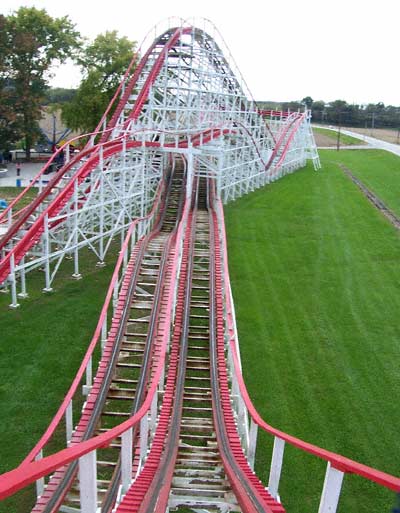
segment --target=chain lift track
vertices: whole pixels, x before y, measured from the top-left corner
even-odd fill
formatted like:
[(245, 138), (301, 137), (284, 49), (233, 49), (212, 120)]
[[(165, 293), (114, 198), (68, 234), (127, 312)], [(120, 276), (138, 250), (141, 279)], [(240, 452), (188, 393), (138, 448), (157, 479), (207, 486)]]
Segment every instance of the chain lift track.
[[(177, 21), (158, 31), (132, 74), (134, 59), (104, 116), (82, 152), (71, 159), (66, 150), (66, 165), (42, 188), (43, 169), (36, 179), (40, 195), (26, 208), (16, 210), (26, 191), (0, 216), (1, 240), (0, 282), (11, 289), (12, 307), (17, 307), (18, 288), (26, 295), (26, 272), (41, 266), (45, 273), (45, 290), (49, 290), (59, 266), (66, 255), (74, 259), (74, 275), (79, 278), (79, 250), (89, 246), (102, 264), (113, 239), (121, 237), (121, 249), (96, 330), (76, 376), (59, 409), (42, 438), (17, 468), (0, 476), (0, 500), (36, 481), (37, 498), (33, 513), (163, 513), (167, 511), (279, 513), (285, 512), (278, 493), (285, 443), (328, 462), (318, 513), (335, 513), (345, 474), (355, 474), (399, 493), (400, 479), (320, 448), (273, 428), (260, 417), (249, 397), (242, 376), (228, 266), (222, 205), (305, 165), (310, 158), (318, 170), (319, 161), (310, 127), (310, 113), (260, 112), (216, 29), (204, 20), (198, 25)], [(264, 486), (253, 471), (258, 428), (274, 437), (268, 488)], [(65, 427), (66, 448), (48, 455), (48, 442)], [(75, 427), (73, 403), (79, 405), (82, 414)], [(93, 379), (97, 350), (102, 353)]]

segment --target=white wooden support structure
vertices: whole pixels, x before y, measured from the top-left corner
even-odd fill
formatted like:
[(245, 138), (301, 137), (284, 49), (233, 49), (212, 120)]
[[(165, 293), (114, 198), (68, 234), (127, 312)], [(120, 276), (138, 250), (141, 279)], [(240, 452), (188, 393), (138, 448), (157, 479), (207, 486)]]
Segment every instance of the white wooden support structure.
[[(36, 482), (36, 493), (38, 499), (42, 494), (43, 494), (45, 486), (45, 481), (44, 477), (37, 479)], [(42, 459), (43, 457), (43, 452), (42, 450), (36, 455), (35, 460), (36, 461), (38, 461)]]
[(7, 224), (9, 228), (12, 224), (12, 208), (10, 208), (9, 212), (8, 210), (7, 219)]
[(45, 260), (44, 264), (45, 270), (45, 288), (42, 290), (45, 292), (50, 292), (53, 290), (50, 285), (51, 280), (50, 277), (50, 258), (49, 260), (50, 253), (50, 249), (49, 226), (49, 218), (47, 213), (44, 219), (44, 232), (43, 236), (44, 254)]
[(141, 468), (144, 463), (147, 454), (148, 444), (148, 417), (147, 412), (142, 418), (140, 422), (140, 461), (139, 468), (140, 466)]
[[(51, 191), (46, 202), (41, 204), (21, 226), (16, 241), (21, 236), (28, 238), (31, 228), (34, 241), (38, 226), (34, 225), (45, 208), (53, 206), (51, 219), (46, 219), (40, 230), (42, 239), (29, 249), (29, 256), (23, 264), (17, 259), (18, 272), (27, 272), (44, 266), (46, 281), (44, 291), (49, 291), (62, 259), (74, 256), (74, 277), (79, 278), (79, 251), (86, 247), (95, 253), (100, 265), (104, 265), (105, 258), (113, 240), (123, 236), (134, 219), (143, 218), (150, 210), (158, 184), (172, 161), (168, 155), (179, 154), (186, 156), (187, 166), (187, 191), (189, 195), (193, 176), (215, 178), (217, 194), (225, 202), (232, 201), (249, 192), (305, 165), (307, 157), (318, 167), (319, 159), (311, 129), (309, 113), (276, 113), (264, 120), (225, 43), (216, 29), (209, 21), (201, 20), (201, 28), (193, 26), (193, 30), (187, 31), (188, 20), (175, 20), (177, 25), (159, 34), (161, 40), (166, 41), (178, 30), (183, 30), (176, 43), (181, 52), (166, 51), (163, 65), (152, 79), (147, 98), (134, 120), (131, 113), (135, 103), (130, 97), (122, 108), (119, 125), (108, 131), (103, 143), (97, 143), (94, 135), (90, 136), (86, 152), (71, 159), (70, 148), (66, 147), (66, 162), (59, 175), (62, 179)], [(138, 77), (138, 84), (146, 83), (160, 55), (161, 46), (156, 43), (147, 55), (147, 60)], [(148, 231), (154, 219), (146, 219), (139, 223), (136, 234), (140, 238)], [(94, 166), (77, 181), (78, 174), (87, 164), (89, 158)], [(274, 153), (276, 142), (283, 133), (284, 146)], [(114, 137), (116, 152), (103, 149)], [(10, 227), (13, 221), (11, 209), (7, 221)], [(58, 202), (67, 185), (69, 193)], [(134, 141), (139, 144), (133, 147), (129, 143)]]
[(73, 401), (71, 400), (67, 407), (66, 411), (65, 412), (66, 434), (66, 440), (68, 446), (72, 438), (73, 428)]
[(344, 474), (342, 471), (338, 470), (331, 466), (330, 462), (328, 462), (325, 477), (318, 513), (336, 513), (341, 492), (342, 482), (343, 482)]
[(21, 291), (18, 295), (18, 297), (23, 298), (23, 299), (28, 297), (28, 295), (26, 287), (26, 274), (24, 265), (25, 263), (25, 256), (21, 261), (20, 280), (21, 278)]
[(186, 197), (188, 198), (191, 196), (192, 188), (194, 173), (194, 159), (193, 154), (192, 147), (190, 144), (189, 149), (189, 151), (187, 155), (187, 166), (186, 187)]
[(157, 425), (157, 419), (158, 399), (158, 393), (156, 392), (153, 397), (152, 404), (151, 402), (150, 417), (150, 434), (152, 437), (155, 432)]
[(116, 307), (117, 307), (119, 294), (119, 289), (118, 280), (115, 281), (113, 292), (113, 311), (115, 311)]
[(10, 271), (9, 279), (11, 290), (12, 301), (9, 307), (14, 309), (19, 307), (20, 306), (17, 300), (17, 285), (16, 281), (15, 262), (14, 256), (15, 255), (11, 254), (10, 263), (11, 273)]
[(74, 219), (74, 247), (75, 245), (74, 254), (74, 272), (72, 277), (76, 279), (81, 279), (81, 275), (79, 271), (79, 248), (78, 244), (79, 240), (79, 233), (78, 216), (77, 214), (79, 210), (78, 195), (78, 183), (75, 179), (74, 186), (74, 199), (73, 197), (75, 214)]
[(254, 469), (255, 460), (257, 441), (258, 429), (258, 425), (251, 419), (250, 423), (249, 440), (249, 444), (247, 454), (247, 459), (250, 466), (253, 471)]
[[(29, 256), (23, 264), (17, 260), (18, 271), (24, 268), (25, 272), (44, 266), (46, 281), (44, 291), (48, 291), (63, 259), (74, 255), (74, 277), (80, 278), (78, 254), (85, 247), (94, 252), (100, 265), (104, 265), (106, 253), (118, 235), (122, 238), (133, 219), (142, 218), (148, 213), (158, 185), (171, 161), (169, 155), (180, 153), (185, 156), (188, 164), (187, 192), (189, 196), (194, 175), (216, 179), (217, 196), (228, 202), (305, 165), (307, 157), (318, 167), (319, 159), (307, 113), (280, 113), (264, 119), (233, 60), (225, 43), (213, 25), (208, 20), (190, 32), (186, 32), (188, 20), (177, 20), (177, 26), (159, 34), (161, 40), (167, 41), (176, 30), (185, 29), (185, 34), (179, 35), (177, 45), (183, 50), (179, 53), (166, 51), (163, 67), (152, 81), (147, 100), (133, 122), (131, 114), (135, 102), (129, 98), (121, 113), (120, 122), (126, 121), (125, 127), (116, 126), (107, 132), (108, 142), (97, 144), (95, 135), (90, 136), (87, 151), (80, 161), (78, 154), (71, 169), (67, 167), (71, 164), (70, 147), (66, 146), (66, 163), (60, 174), (63, 180), (51, 190), (48, 206), (57, 206), (52, 212), (52, 218), (46, 220), (42, 233), (42, 242), (29, 249)], [(149, 75), (159, 56), (161, 45), (155, 44), (148, 54), (148, 60), (138, 78), (138, 83), (147, 83)], [(42, 203), (23, 225), (17, 237), (26, 235), (47, 205)], [(93, 167), (83, 180), (76, 180), (77, 173), (86, 165), (88, 159), (93, 159)], [(136, 236), (143, 236), (152, 224), (153, 218), (139, 223)], [(115, 153), (103, 147), (115, 137), (121, 144), (115, 146)], [(276, 142), (282, 133), (285, 147), (273, 154)], [(57, 198), (67, 185), (71, 193), (58, 203)], [(8, 213), (8, 226), (13, 224), (11, 209)], [(141, 143), (135, 147), (128, 147), (131, 141)], [(56, 264), (50, 274), (50, 265)], [(76, 182), (71, 191), (72, 179)]]
[(126, 493), (130, 486), (132, 479), (132, 472), (133, 450), (133, 430), (134, 429), (130, 428), (122, 434), (121, 439), (121, 475), (122, 493)]
[(103, 351), (107, 341), (107, 331), (108, 333), (107, 326), (107, 313), (106, 313), (101, 329), (101, 349), (103, 353)]
[(96, 455), (96, 451), (93, 451), (79, 458), (79, 477), (80, 499), (80, 513), (97, 513), (97, 474)]
[(275, 435), (274, 440), (272, 458), (269, 478), (268, 489), (269, 493), (277, 500), (279, 500), (278, 492), (280, 479), (284, 453), (285, 441)]
[(87, 364), (85, 372), (86, 378), (86, 383), (83, 385), (82, 390), (82, 394), (86, 396), (89, 394), (93, 383), (93, 362), (92, 357), (91, 355)]

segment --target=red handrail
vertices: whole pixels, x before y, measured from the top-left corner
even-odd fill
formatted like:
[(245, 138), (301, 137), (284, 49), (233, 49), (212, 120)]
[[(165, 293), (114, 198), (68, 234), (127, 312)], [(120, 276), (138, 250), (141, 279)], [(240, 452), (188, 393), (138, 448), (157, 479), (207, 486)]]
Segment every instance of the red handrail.
[(234, 338), (234, 324), (230, 290), (231, 290), (230, 284), (228, 264), (226, 235), (222, 204), (219, 199), (217, 202), (221, 227), (221, 234), (223, 242), (224, 266), (224, 281), (226, 289), (227, 317), (228, 326), (230, 333), (230, 346), (236, 377), (242, 397), (253, 421), (266, 432), (272, 435), (280, 438), (291, 445), (309, 454), (313, 455), (330, 462), (333, 467), (343, 472), (356, 474), (392, 490), (398, 492), (400, 491), (400, 478), (378, 470), (345, 457), (333, 452), (324, 449), (295, 437), (273, 427), (264, 421), (259, 414), (253, 404), (248, 393), (241, 371), (240, 362)]
[[(164, 334), (160, 348), (160, 356), (143, 404), (135, 415), (126, 421), (106, 432), (37, 461), (24, 463), (15, 469), (0, 475), (0, 500), (5, 498), (44, 476), (94, 450), (109, 445), (113, 439), (119, 436), (140, 421), (150, 408), (162, 374), (169, 340), (169, 333), (174, 295), (174, 287), (170, 286), (166, 308), (168, 318), (164, 325), (168, 328)], [(184, 208), (184, 212), (177, 231), (171, 276), (176, 278), (178, 263), (178, 253), (176, 249), (182, 237), (183, 226), (191, 203), (186, 198)], [(107, 310), (102, 309), (102, 313)]]
[[(65, 143), (55, 152), (32, 180), (28, 186), (24, 188), (18, 196), (12, 200), (8, 206), (0, 215), (0, 221), (2, 221), (10, 209), (17, 204), (36, 183), (50, 166), (56, 157), (68, 146), (72, 143), (80, 139), (113, 130), (111, 128), (105, 131), (96, 131), (74, 137)], [(94, 147), (84, 149), (77, 155), (69, 160), (45, 188), (45, 191), (50, 185), (54, 186), (71, 167), (80, 159), (92, 151), (96, 151), (99, 146), (92, 146)], [(26, 209), (31, 205), (27, 205)]]
[(133, 221), (129, 228), (117, 260), (116, 264), (100, 315), (94, 334), (80, 366), (71, 386), (58, 410), (43, 436), (22, 462), (22, 466), (32, 461), (43, 448), (52, 436), (77, 390), (80, 382), (83, 377), (88, 364), (98, 343), (101, 333), (103, 324), (105, 321), (110, 303), (113, 296), (114, 287), (118, 279), (120, 270), (124, 259), (124, 254), (128, 247), (133, 232), (139, 222), (150, 218), (155, 213), (161, 193), (163, 182), (160, 181), (154, 203), (151, 212), (142, 218), (138, 218)]

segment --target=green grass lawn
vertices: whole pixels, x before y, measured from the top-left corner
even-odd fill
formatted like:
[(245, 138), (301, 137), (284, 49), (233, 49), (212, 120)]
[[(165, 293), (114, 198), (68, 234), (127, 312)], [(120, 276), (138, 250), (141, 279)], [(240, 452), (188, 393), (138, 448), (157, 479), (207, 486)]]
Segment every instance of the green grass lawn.
[[(0, 373), (1, 377), (0, 392), (0, 474), (13, 468), (25, 457), (42, 435), (59, 406), (71, 383), (93, 334), (113, 269), (113, 264), (100, 268), (95, 267), (96, 259), (91, 252), (81, 259), (82, 280), (77, 281), (70, 278), (73, 271), (71, 261), (65, 263), (54, 285), (54, 293), (44, 295), (41, 291), (44, 285), (44, 274), (38, 271), (30, 273), (27, 278), (29, 298), (21, 301), (21, 308), (14, 310), (9, 310), (10, 296), (0, 293)], [(33, 505), (33, 487), (29, 487), (18, 494), (0, 503), (0, 513), (27, 513)], [(65, 436), (63, 431), (52, 447), (56, 450), (58, 442), (64, 444)], [(76, 411), (75, 421), (79, 418)]]
[[(226, 211), (231, 277), (236, 307), (245, 377), (252, 397), (266, 420), (272, 424), (304, 439), (394, 474), (398, 474), (398, 400), (400, 389), (398, 366), (400, 330), (398, 320), (400, 303), (399, 278), (400, 237), (393, 227), (376, 211), (338, 167), (338, 158), (363, 180), (363, 173), (386, 180), (387, 153), (364, 151), (321, 152), (323, 170), (317, 173), (308, 167), (227, 206)], [(0, 426), (0, 472), (14, 468), (29, 451), (44, 431), (69, 386), (92, 335), (113, 267), (95, 268), (94, 256), (90, 252), (82, 264), (83, 281), (71, 280), (72, 262), (66, 262), (50, 296), (40, 293), (44, 283), (43, 273), (35, 272), (28, 276), (29, 297), (18, 310), (8, 310), (9, 296), (0, 295), (1, 380), (0, 391), (0, 414), (3, 421)], [(326, 464), (287, 447), (280, 492), (288, 513), (316, 513)], [(356, 477), (346, 476), (339, 513), (386, 513), (394, 506), (394, 496)], [(7, 501), (0, 502), (0, 513), (27, 513), (34, 494), (30, 488)], [(271, 442), (269, 437), (260, 435), (257, 456), (257, 470), (266, 483), (270, 460)], [(371, 166), (365, 164), (374, 155)]]
[(343, 164), (372, 191), (395, 213), (400, 217), (400, 158), (392, 153), (382, 150), (376, 150), (362, 151), (361, 158), (358, 150), (345, 150), (341, 151), (321, 150), (320, 154), (326, 162)]
[[(363, 145), (366, 143), (361, 139), (360, 139), (344, 134), (341, 131), (340, 138), (340, 145)], [(317, 127), (313, 127), (313, 132), (326, 136), (336, 142), (339, 133), (335, 130)]]
[[(400, 389), (399, 356), (400, 266), (400, 238), (398, 232), (369, 202), (333, 161), (332, 152), (325, 151), (322, 155), (323, 170), (315, 173), (310, 166), (227, 206), (226, 213), (230, 269), (245, 377), (251, 395), (264, 418), (271, 424), (303, 439), (393, 474), (399, 475), (398, 401)], [(286, 448), (280, 492), (288, 513), (317, 513), (326, 464), (291, 448)], [(339, 513), (390, 513), (395, 503), (394, 494), (354, 476), (345, 476)], [(257, 449), (256, 468), (266, 483), (271, 453), (271, 438), (261, 435)], [(354, 167), (370, 156), (369, 151), (348, 153)], [(381, 164), (377, 155), (375, 169)]]
[[(6, 199), (7, 203), (9, 203), (18, 195), (22, 192), (23, 188), (11, 187), (0, 187), (0, 199)], [(19, 210), (29, 204), (37, 195), (38, 190), (33, 186), (25, 195), (21, 200), (16, 206), (15, 210)]]

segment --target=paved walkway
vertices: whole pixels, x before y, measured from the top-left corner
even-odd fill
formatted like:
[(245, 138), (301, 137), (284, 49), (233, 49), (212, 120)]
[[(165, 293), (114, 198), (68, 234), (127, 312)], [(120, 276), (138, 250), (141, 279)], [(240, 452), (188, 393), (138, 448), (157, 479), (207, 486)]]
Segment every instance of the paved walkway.
[[(355, 145), (347, 146), (341, 145), (340, 148), (343, 149), (383, 149), (392, 153), (396, 155), (400, 156), (400, 145), (395, 144), (384, 141), (376, 138), (361, 134), (348, 130), (342, 128), (340, 133), (342, 133), (363, 141), (369, 145), (367, 146), (359, 146)], [(314, 126), (337, 132), (339, 128), (335, 127), (329, 128), (325, 126), (316, 125)], [(318, 149), (336, 149), (336, 145), (331, 147), (321, 147)]]
[[(28, 186), (30, 182), (37, 174), (44, 165), (44, 163), (21, 163), (21, 174), (20, 178), (22, 187)], [(7, 165), (7, 171), (4, 175), (1, 171), (0, 174), (0, 187), (16, 186), (17, 177), (16, 174), (16, 167), (15, 163), (11, 163)], [(53, 174), (43, 175), (43, 184), (46, 184), (53, 175)]]
[(396, 155), (400, 156), (400, 145), (395, 144), (391, 143), (375, 138), (361, 134), (356, 133), (351, 131), (342, 129), (342, 133), (364, 141), (375, 148), (379, 149), (383, 149), (392, 153)]
[[(340, 150), (350, 149), (349, 150), (355, 149), (353, 150), (360, 149), (366, 150), (371, 149), (376, 149), (372, 146), (367, 144), (368, 145), (344, 145), (340, 144)], [(333, 146), (318, 146), (318, 150), (322, 149), (337, 150), (337, 146)]]

